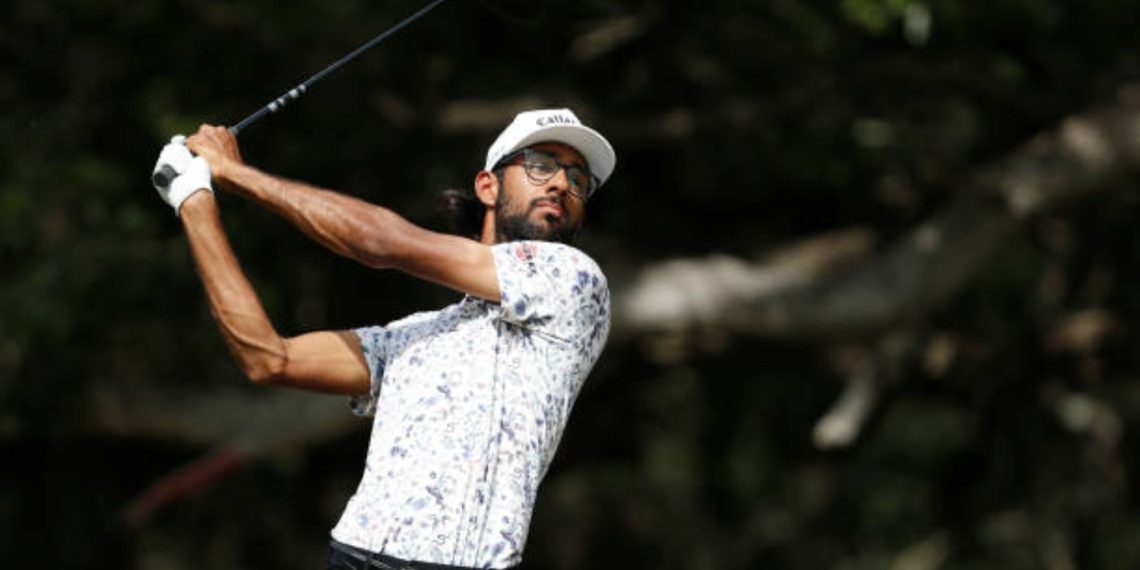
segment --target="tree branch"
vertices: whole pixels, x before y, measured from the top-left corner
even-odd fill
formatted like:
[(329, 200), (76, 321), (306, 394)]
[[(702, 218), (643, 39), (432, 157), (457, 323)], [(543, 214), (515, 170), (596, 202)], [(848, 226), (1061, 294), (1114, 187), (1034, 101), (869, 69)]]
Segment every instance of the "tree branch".
[(1140, 86), (1124, 88), (1116, 106), (1065, 119), (1055, 131), (1038, 136), (1010, 156), (969, 178), (958, 198), (895, 245), (857, 267), (843, 271), (834, 270), (837, 260), (850, 260), (839, 252), (832, 255), (806, 249), (812, 253), (755, 263), (724, 256), (668, 261), (643, 268), (630, 287), (615, 292), (615, 336), (628, 337), (662, 332), (673, 333), (711, 327), (736, 333), (769, 337), (842, 337), (873, 333), (924, 316), (961, 290), (1026, 219), (1063, 201), (1093, 192), (1140, 165)]

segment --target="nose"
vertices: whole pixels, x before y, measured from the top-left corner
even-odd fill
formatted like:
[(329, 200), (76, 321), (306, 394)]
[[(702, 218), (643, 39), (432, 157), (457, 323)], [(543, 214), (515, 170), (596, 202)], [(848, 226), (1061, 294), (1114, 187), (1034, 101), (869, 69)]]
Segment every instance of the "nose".
[(555, 174), (548, 182), (548, 191), (556, 191), (563, 201), (572, 201), (585, 202), (587, 196), (585, 189), (575, 185), (570, 179), (566, 168), (560, 166), (558, 171)]
[(558, 167), (558, 170), (548, 183), (550, 188), (557, 190), (559, 193), (564, 194), (568, 192), (570, 187), (570, 182), (567, 174), (565, 168)]

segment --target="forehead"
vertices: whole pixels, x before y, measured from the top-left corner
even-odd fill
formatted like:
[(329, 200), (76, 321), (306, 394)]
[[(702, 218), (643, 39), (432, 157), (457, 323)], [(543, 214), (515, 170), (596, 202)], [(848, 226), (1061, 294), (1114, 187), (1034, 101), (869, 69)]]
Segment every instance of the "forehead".
[(584, 166), (588, 166), (583, 156), (574, 148), (565, 144), (556, 142), (541, 142), (529, 146), (528, 148), (552, 154), (561, 162), (569, 164)]

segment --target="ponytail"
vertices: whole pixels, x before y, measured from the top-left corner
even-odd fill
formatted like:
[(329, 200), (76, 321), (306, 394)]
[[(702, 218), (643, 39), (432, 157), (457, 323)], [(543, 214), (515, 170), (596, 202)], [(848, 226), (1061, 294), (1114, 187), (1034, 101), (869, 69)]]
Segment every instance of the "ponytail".
[(453, 189), (445, 189), (436, 197), (436, 209), (443, 217), (451, 233), (478, 240), (482, 231), (484, 212), (484, 207), (477, 199), (472, 190), (464, 191)]

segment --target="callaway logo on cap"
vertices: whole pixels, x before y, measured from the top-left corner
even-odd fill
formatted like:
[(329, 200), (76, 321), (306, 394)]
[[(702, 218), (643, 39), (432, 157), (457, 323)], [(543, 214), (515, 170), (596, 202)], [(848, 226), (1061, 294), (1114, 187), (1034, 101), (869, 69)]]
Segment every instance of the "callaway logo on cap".
[(518, 114), (512, 122), (499, 136), (488, 150), (485, 166), (485, 170), (492, 170), (498, 162), (508, 155), (522, 148), (544, 142), (555, 142), (565, 144), (577, 150), (584, 158), (593, 175), (599, 179), (599, 188), (612, 173), (616, 164), (616, 155), (610, 143), (598, 132), (582, 124), (571, 110), (563, 108), (529, 111)]
[(541, 116), (536, 118), (535, 122), (537, 126), (541, 127), (554, 124), (573, 125), (581, 124), (573, 114), (566, 115), (560, 114), (554, 114), (547, 116)]

